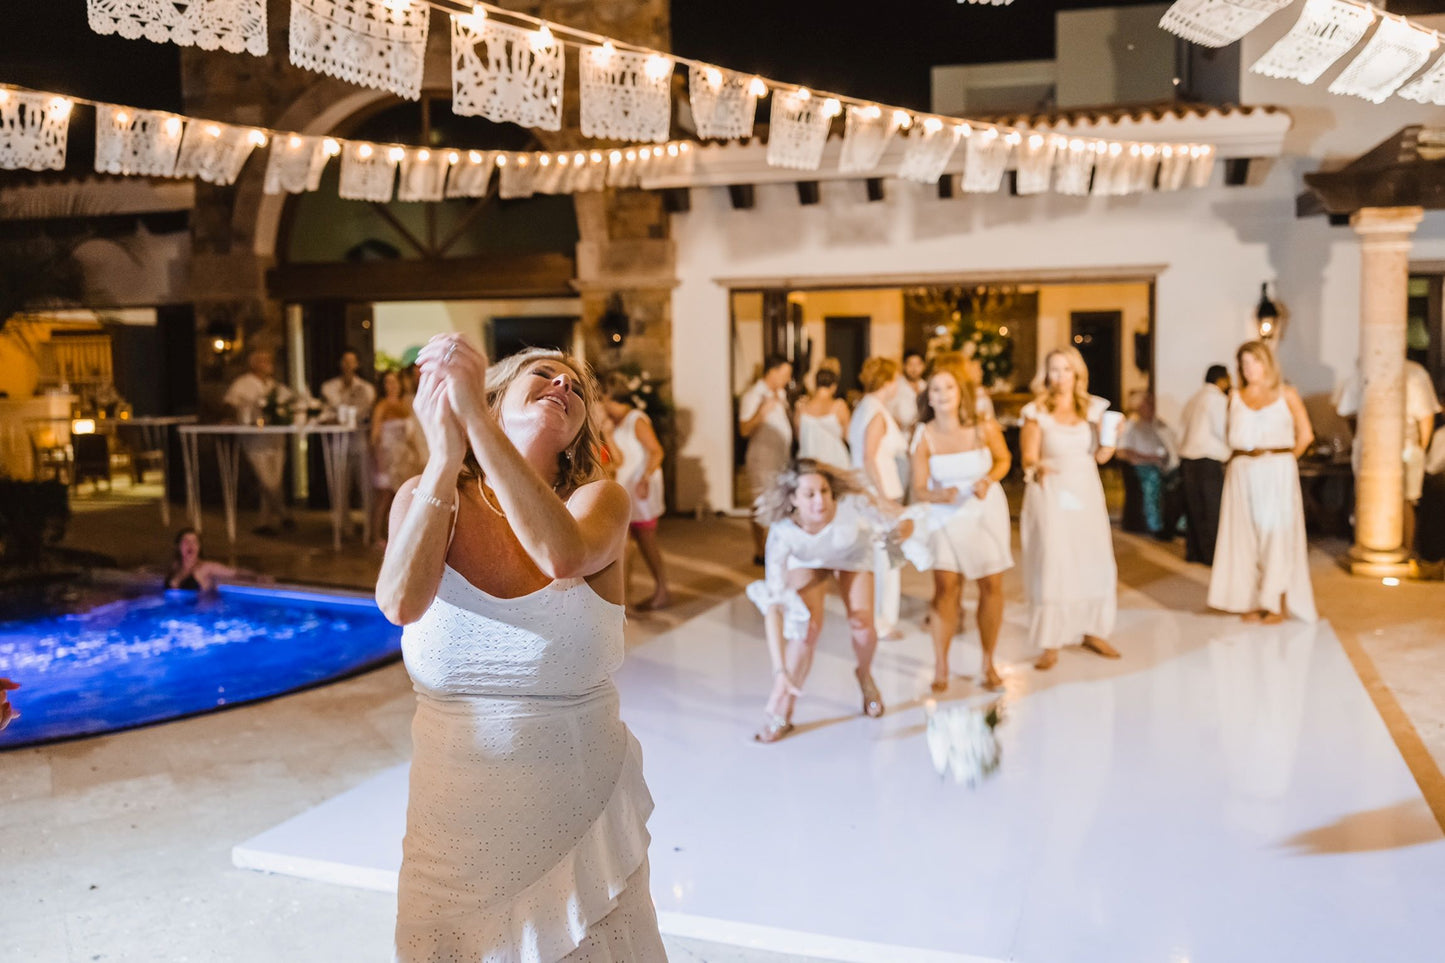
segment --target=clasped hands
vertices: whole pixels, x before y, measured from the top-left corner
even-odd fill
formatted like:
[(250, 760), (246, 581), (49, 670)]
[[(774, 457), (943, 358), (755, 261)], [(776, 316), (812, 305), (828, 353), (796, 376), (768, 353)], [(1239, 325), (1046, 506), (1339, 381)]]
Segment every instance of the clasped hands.
[(490, 361), (484, 351), (463, 334), (434, 335), (418, 354), (417, 362), (420, 373), (414, 407), (433, 458), (459, 466), (466, 454), (468, 442), (466, 425), (477, 423), (480, 417), (488, 414), (485, 392), (485, 380)]

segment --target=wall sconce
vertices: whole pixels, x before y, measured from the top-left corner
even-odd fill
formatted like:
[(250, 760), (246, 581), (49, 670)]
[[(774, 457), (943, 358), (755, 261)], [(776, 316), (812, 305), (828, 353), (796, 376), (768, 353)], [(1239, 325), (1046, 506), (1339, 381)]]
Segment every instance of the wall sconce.
[(615, 293), (609, 297), (606, 308), (598, 322), (607, 347), (621, 348), (625, 339), (630, 333), (630, 318), (625, 310), (620, 294)]
[(234, 349), (237, 335), (236, 328), (233, 322), (220, 319), (213, 319), (208, 323), (206, 331), (206, 339), (217, 362), (223, 362)]
[(1278, 334), (1280, 314), (1278, 305), (1269, 298), (1267, 290), (1268, 285), (1265, 281), (1261, 286), (1261, 292), (1260, 299), (1255, 311), (1255, 318), (1260, 339), (1268, 340)]

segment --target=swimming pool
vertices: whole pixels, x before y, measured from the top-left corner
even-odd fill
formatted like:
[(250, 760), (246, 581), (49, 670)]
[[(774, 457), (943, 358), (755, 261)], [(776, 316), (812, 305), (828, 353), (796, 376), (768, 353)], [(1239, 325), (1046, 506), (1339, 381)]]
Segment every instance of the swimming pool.
[(187, 592), (168, 592), (113, 602), (83, 612), (0, 623), (0, 674), (22, 683), (11, 699), (23, 716), (0, 734), (0, 750), (144, 725), (267, 698), (352, 674), (399, 658), (401, 629), (386, 621), (371, 598), (288, 589), (229, 586), (209, 597)]

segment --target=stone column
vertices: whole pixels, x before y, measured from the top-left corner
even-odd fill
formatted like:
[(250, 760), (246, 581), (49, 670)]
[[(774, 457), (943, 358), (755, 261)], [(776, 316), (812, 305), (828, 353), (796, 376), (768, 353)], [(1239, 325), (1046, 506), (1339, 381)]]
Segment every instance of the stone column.
[(1360, 352), (1362, 390), (1357, 429), (1361, 446), (1360, 468), (1356, 480), (1355, 543), (1348, 554), (1351, 573), (1380, 577), (1407, 574), (1408, 547), (1403, 546), (1403, 471), (1407, 294), (1411, 237), (1424, 215), (1421, 207), (1363, 208), (1351, 216), (1351, 224), (1361, 241), (1361, 307)]

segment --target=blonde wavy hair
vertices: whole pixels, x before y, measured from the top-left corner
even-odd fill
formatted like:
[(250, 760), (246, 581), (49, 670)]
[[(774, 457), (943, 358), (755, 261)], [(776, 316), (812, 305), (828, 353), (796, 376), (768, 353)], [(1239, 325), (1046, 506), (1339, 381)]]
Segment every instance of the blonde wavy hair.
[(1282, 384), (1282, 375), (1272, 349), (1263, 341), (1256, 340), (1244, 343), (1236, 351), (1236, 361), (1241, 389), (1248, 386), (1243, 370), (1243, 360), (1246, 355), (1250, 355), (1260, 362), (1266, 370), (1265, 378), (1266, 386), (1274, 390)]
[(756, 497), (754, 504), (754, 518), (762, 525), (771, 526), (791, 517), (794, 511), (792, 501), (802, 478), (808, 475), (818, 475), (826, 480), (836, 502), (847, 495), (865, 493), (865, 486), (856, 474), (813, 459), (801, 458), (792, 462), (777, 474), (772, 485)]
[[(575, 373), (585, 415), (576, 435), (568, 446), (558, 454), (558, 478), (553, 490), (565, 499), (583, 485), (604, 476), (601, 466), (601, 433), (592, 414), (600, 400), (600, 390), (594, 373), (585, 361), (553, 349), (529, 348), (491, 364), (486, 372), (485, 397), (489, 409), (500, 422), (499, 407), (501, 400), (511, 385), (537, 362), (552, 361), (564, 364)], [(482, 471), (474, 453), (468, 449), (461, 478), (481, 477)]]
[(1055, 409), (1051, 382), (1048, 375), (1049, 364), (1056, 355), (1064, 357), (1075, 374), (1075, 381), (1072, 401), (1077, 415), (1081, 418), (1087, 419), (1090, 411), (1090, 395), (1088, 389), (1088, 370), (1080, 351), (1070, 345), (1066, 345), (1048, 352), (1038, 373), (1033, 380), (1031, 387), (1035, 395), (1034, 402), (1051, 414)]
[[(959, 390), (958, 417), (961, 424), (966, 427), (975, 427), (978, 421), (977, 407), (978, 387), (968, 376), (966, 369), (960, 361), (946, 359), (940, 362), (936, 361), (928, 374), (928, 380), (940, 375), (950, 375), (955, 381)], [(926, 387), (920, 397), (919, 408), (919, 421), (925, 423), (934, 421), (937, 413), (931, 404)]]

